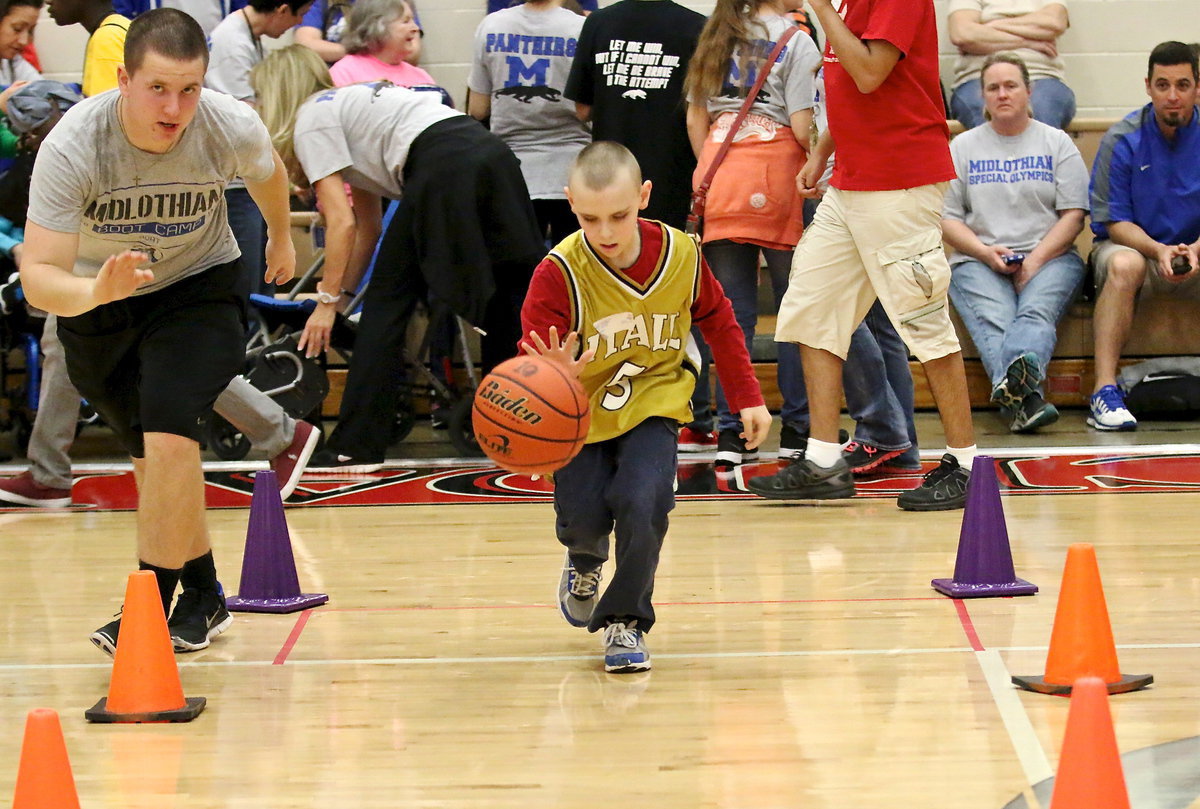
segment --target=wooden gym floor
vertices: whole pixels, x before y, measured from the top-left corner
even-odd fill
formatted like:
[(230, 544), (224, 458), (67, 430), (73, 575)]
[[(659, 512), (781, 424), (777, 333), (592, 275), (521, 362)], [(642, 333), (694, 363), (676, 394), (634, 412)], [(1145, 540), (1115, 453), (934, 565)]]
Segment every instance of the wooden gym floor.
[[(132, 550), (133, 515), (120, 498), (119, 467), (99, 451), (79, 459), (108, 503), (70, 511), (0, 511), (0, 803), (12, 795), (26, 711), (41, 706), (59, 711), (82, 806), (127, 809), (457, 807), (513, 808), (621, 805), (674, 809), (860, 809), (934, 806), (1047, 808), (1069, 701), (1013, 690), (1009, 675), (1042, 673), (1068, 544), (1094, 542), (1123, 672), (1155, 674), (1152, 688), (1110, 701), (1134, 809), (1199, 808), (1200, 573), (1196, 532), (1199, 432), (1194, 425), (1156, 425), (1126, 436), (1095, 436), (1075, 411), (1041, 437), (1011, 439), (987, 413), (976, 415), (981, 445), (1038, 471), (1023, 480), (1096, 483), (1089, 494), (1067, 496), (1016, 487), (1002, 499), (1018, 575), (1041, 586), (1035, 597), (954, 602), (930, 590), (929, 579), (952, 575), (962, 515), (900, 513), (889, 495), (823, 505), (772, 504), (744, 496), (727, 480), (708, 492), (704, 467), (690, 467), (672, 521), (658, 576), (659, 623), (648, 638), (655, 669), (643, 675), (605, 675), (598, 638), (566, 625), (553, 602), (561, 555), (543, 488), (517, 483), (508, 499), (480, 464), (405, 463), (357, 482), (306, 480), (309, 491), (343, 491), (286, 510), (301, 587), (331, 595), (326, 606), (288, 616), (241, 615), (205, 652), (178, 656), (185, 694), (209, 698), (208, 709), (190, 725), (94, 726), (82, 714), (107, 692), (111, 663), (85, 640), (119, 606)], [(244, 478), (214, 465), (210, 522), (223, 581), (236, 591), (247, 522)], [(923, 415), (919, 428), (927, 447), (937, 447), (936, 420)], [(442, 439), (428, 435), (413, 453), (437, 456)], [(453, 496), (425, 499), (444, 472)]]

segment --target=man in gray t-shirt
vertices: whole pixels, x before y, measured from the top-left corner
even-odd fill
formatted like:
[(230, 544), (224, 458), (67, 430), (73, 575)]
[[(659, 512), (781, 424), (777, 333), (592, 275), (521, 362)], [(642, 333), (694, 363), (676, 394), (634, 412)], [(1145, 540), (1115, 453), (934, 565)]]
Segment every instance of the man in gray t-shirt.
[[(227, 222), (223, 189), (240, 175), (268, 221), (267, 281), (288, 281), (294, 273), (295, 255), (290, 239), (287, 174), (254, 110), (230, 97), (202, 90), (208, 52), (203, 32), (194, 20), (177, 9), (157, 9), (138, 17), (130, 27), (116, 91), (90, 98), (70, 110), (40, 147), (31, 185), (22, 280), (29, 303), (56, 314), (71, 379), (131, 453), (139, 484), (138, 549), (140, 568), (154, 571), (176, 650), (202, 649), (231, 623), (219, 586), (206, 527), (198, 422), (244, 362), (244, 299), (237, 248)], [(93, 643), (111, 654), (115, 649), (120, 617), (92, 634)], [(184, 588), (173, 613), (169, 608), (178, 583)]]

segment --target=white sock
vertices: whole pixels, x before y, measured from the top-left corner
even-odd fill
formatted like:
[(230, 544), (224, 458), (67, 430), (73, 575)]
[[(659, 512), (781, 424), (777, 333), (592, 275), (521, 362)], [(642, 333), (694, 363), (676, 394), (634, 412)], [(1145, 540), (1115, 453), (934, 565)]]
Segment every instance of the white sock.
[(947, 447), (947, 453), (955, 457), (961, 467), (970, 472), (974, 459), (978, 452), (977, 445), (974, 444), (964, 448)]
[(833, 467), (842, 456), (841, 444), (821, 441), (810, 437), (807, 440), (805, 458), (821, 468), (827, 469)]

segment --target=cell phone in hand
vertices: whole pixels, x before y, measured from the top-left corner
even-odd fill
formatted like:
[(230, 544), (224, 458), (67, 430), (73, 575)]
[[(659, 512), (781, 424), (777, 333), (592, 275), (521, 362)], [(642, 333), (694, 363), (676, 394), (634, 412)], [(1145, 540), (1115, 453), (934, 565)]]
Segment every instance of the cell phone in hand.
[(1002, 257), (1003, 262), (1009, 266), (1022, 264), (1027, 256), (1023, 253), (1014, 253)]

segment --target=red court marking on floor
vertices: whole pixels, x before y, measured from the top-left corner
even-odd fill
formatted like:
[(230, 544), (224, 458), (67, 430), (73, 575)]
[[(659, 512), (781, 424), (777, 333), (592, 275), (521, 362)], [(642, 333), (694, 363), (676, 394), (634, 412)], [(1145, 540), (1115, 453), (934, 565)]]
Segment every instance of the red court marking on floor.
[[(468, 465), (424, 466), (399, 462), (378, 472), (357, 477), (306, 475), (288, 502), (289, 509), (318, 506), (385, 506), (550, 503), (553, 489), (548, 480), (513, 474), (490, 466)], [(1141, 452), (1134, 448), (1120, 455), (1082, 451), (1061, 454), (1033, 449), (1023, 453), (996, 457), (997, 479), (1005, 497), (1041, 494), (1160, 493), (1196, 492), (1200, 487), (1200, 452)], [(771, 474), (778, 468), (775, 462), (742, 466), (736, 475), (716, 471), (710, 461), (683, 461), (679, 467), (677, 499), (681, 502), (733, 500), (759, 501), (745, 490), (746, 482), (757, 475)], [(135, 510), (136, 488), (130, 471), (114, 470), (82, 474), (73, 486), (74, 510)], [(211, 508), (248, 508), (252, 494), (253, 474), (246, 471), (213, 471), (206, 472), (206, 503)], [(856, 481), (856, 499), (894, 497), (918, 484), (920, 476), (909, 474), (868, 477)], [(0, 511), (18, 511), (29, 507), (5, 505)], [(933, 467), (933, 461), (925, 461), (925, 471)]]
[(298, 641), (313, 611), (309, 608), (301, 612), (291, 632), (273, 661), (273, 665), (283, 665), (294, 648)]
[(969, 613), (965, 602), (960, 599), (954, 599), (954, 605), (964, 632), (971, 646), (974, 651), (984, 651), (985, 647), (981, 643)]

